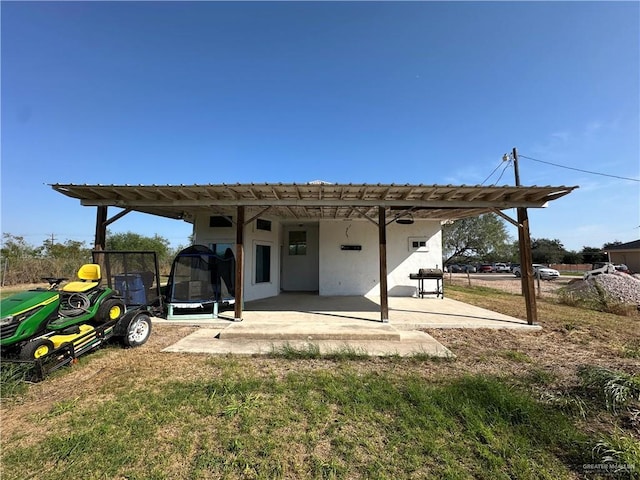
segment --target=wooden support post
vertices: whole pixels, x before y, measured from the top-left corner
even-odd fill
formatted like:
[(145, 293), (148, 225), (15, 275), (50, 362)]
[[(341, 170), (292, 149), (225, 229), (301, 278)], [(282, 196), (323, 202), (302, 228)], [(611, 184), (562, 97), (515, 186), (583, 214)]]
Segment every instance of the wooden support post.
[(243, 244), (244, 230), (245, 206), (237, 206), (236, 233), (236, 261), (235, 284), (235, 312), (234, 321), (242, 321), (243, 305), (243, 284), (244, 262), (244, 248)]
[(537, 309), (533, 276), (531, 245), (528, 217), (526, 208), (517, 208), (518, 223), (522, 226), (518, 227), (522, 289), (525, 298), (527, 315), (527, 324), (532, 325), (537, 322)]
[(108, 206), (98, 206), (97, 211), (95, 233), (94, 250), (106, 250), (106, 234), (107, 218), (107, 214)]
[(389, 322), (388, 297), (387, 275), (386, 234), (386, 211), (385, 207), (380, 206), (378, 210), (379, 212), (378, 218), (379, 240), (379, 259), (380, 281), (380, 297), (381, 317), (381, 321), (385, 323)]
[[(528, 216), (526, 208), (517, 208), (517, 222), (519, 241), (520, 263), (522, 292), (525, 298), (527, 317), (527, 324), (532, 325), (537, 322), (537, 308), (533, 278), (533, 274), (531, 244)], [(512, 152), (514, 163), (515, 185), (520, 187), (520, 180), (517, 149), (514, 147)]]

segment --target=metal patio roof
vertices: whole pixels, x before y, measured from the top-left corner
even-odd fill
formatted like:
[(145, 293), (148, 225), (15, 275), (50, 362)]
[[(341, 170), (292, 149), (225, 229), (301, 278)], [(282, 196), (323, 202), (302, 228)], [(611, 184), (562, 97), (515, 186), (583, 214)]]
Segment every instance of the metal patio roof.
[(234, 214), (236, 206), (246, 206), (248, 216), (261, 214), (294, 220), (351, 219), (364, 218), (377, 215), (377, 208), (381, 206), (388, 208), (391, 216), (410, 211), (412, 217), (439, 220), (452, 220), (494, 211), (520, 207), (529, 208), (542, 208), (549, 202), (568, 194), (578, 186), (494, 186), (382, 184), (332, 184), (312, 182), (308, 183), (297, 183), (166, 185), (95, 185), (55, 184), (49, 185), (56, 191), (69, 197), (79, 199), (83, 206), (111, 206), (154, 215), (191, 221), (196, 213), (203, 212), (225, 215)]

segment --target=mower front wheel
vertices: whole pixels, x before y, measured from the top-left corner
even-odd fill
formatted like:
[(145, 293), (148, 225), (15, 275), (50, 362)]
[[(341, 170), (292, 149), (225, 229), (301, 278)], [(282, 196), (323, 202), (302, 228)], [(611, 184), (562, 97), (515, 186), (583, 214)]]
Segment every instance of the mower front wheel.
[(123, 343), (126, 347), (135, 347), (145, 344), (151, 333), (152, 325), (150, 316), (146, 313), (139, 313), (131, 319), (126, 329), (125, 334), (122, 339)]
[(36, 360), (46, 355), (54, 350), (54, 345), (49, 339), (44, 338), (40, 339), (33, 340), (24, 345), (21, 350), (19, 356), (21, 360), (31, 361)]

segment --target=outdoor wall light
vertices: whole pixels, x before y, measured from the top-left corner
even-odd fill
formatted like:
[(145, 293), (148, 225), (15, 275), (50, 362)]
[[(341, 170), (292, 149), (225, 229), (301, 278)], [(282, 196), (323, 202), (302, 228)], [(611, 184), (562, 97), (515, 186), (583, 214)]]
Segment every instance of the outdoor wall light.
[(403, 225), (409, 225), (414, 223), (414, 219), (412, 215), (410, 213), (408, 216), (402, 217), (397, 217), (395, 220), (396, 223)]

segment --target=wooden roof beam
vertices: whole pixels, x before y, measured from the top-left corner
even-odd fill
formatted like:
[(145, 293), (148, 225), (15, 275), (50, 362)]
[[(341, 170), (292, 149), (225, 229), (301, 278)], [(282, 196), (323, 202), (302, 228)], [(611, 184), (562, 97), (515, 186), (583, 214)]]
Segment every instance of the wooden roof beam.
[(190, 191), (192, 190), (187, 190), (183, 188), (178, 188), (178, 192), (185, 197), (192, 200), (196, 200), (200, 198), (200, 197), (197, 193)]
[(443, 200), (447, 201), (456, 196), (459, 192), (457, 189), (454, 189), (449, 192), (442, 195), (441, 200)]
[(143, 189), (136, 189), (135, 192), (138, 196), (143, 198), (145, 199), (152, 200), (156, 201), (158, 197), (152, 193), (148, 192)]
[(246, 190), (252, 195), (254, 199), (260, 199), (261, 197), (257, 194), (256, 193), (252, 187), (250, 187)]
[(159, 196), (169, 200), (175, 200), (178, 198), (174, 195), (171, 195), (167, 192), (171, 192), (171, 190), (161, 188), (156, 191), (158, 192)]
[(234, 189), (227, 185), (226, 192), (230, 194), (230, 195), (233, 199), (237, 200), (241, 198), (241, 195)]
[[(187, 200), (163, 201), (150, 199), (146, 200), (124, 200), (123, 199), (81, 199), (81, 204), (85, 206), (107, 206), (138, 207), (155, 207), (160, 208), (164, 207), (191, 208), (199, 206), (211, 206), (215, 205), (226, 207), (243, 205), (244, 206), (281, 206), (298, 207), (321, 206), (329, 207), (336, 206), (348, 206), (374, 208), (381, 205), (387, 207), (407, 207), (407, 202), (400, 200), (352, 200), (347, 203), (336, 200), (299, 200), (291, 199), (271, 201), (265, 200), (244, 199), (232, 200), (215, 200), (207, 199)], [(413, 200), (410, 206), (417, 208), (495, 208), (503, 209), (512, 208), (542, 208), (546, 202), (519, 201), (521, 202), (479, 200), (472, 203), (457, 199), (453, 200), (421, 201)]]
[(285, 208), (289, 213), (291, 216), (297, 219), (300, 217), (288, 206), (285, 207)]
[(405, 200), (409, 198), (413, 193), (415, 189), (413, 188), (412, 188), (406, 192), (402, 197), (402, 200)]
[(485, 193), (481, 190), (477, 190), (469, 193), (468, 193), (462, 197), (463, 199), (464, 200), (470, 202), (483, 195)]
[[(437, 188), (433, 188), (432, 191), (429, 192), (424, 194), (423, 196), (423, 200), (430, 201), (434, 199), (438, 194), (439, 189)], [(425, 200), (425, 194), (427, 198)]]
[(504, 195), (504, 191), (500, 190), (499, 190), (492, 193), (488, 193), (484, 198), (483, 200), (492, 202), (493, 201), (497, 200), (499, 198), (503, 195)]

